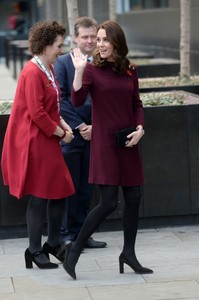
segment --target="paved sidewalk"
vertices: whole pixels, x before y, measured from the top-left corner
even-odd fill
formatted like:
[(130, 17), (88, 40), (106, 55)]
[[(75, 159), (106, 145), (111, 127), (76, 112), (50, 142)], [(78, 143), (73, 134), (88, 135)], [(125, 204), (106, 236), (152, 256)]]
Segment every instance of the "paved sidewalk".
[(5, 63), (0, 61), (0, 101), (5, 100), (13, 100), (14, 98), (17, 82), (12, 76), (12, 69), (8, 69), (5, 65)]
[[(154, 270), (154, 274), (146, 275), (139, 275), (134, 273), (129, 267), (125, 265), (125, 274), (119, 274), (119, 270), (118, 257), (121, 251), (123, 238), (121, 231), (113, 232), (102, 232), (93, 234), (96, 239), (108, 242), (108, 247), (104, 249), (86, 249), (80, 258), (76, 268), (77, 280), (71, 279), (60, 264), (59, 268), (55, 270), (43, 270), (39, 269), (34, 265), (34, 269), (26, 269), (23, 255), (28, 243), (27, 238), (6, 240), (0, 240), (0, 299), (3, 300), (63, 300), (132, 300), (175, 300), (173, 299), (194, 300), (199, 299), (199, 226), (193, 226), (139, 230), (137, 240), (137, 256), (142, 264)], [(55, 258), (51, 257), (52, 261), (57, 262)]]

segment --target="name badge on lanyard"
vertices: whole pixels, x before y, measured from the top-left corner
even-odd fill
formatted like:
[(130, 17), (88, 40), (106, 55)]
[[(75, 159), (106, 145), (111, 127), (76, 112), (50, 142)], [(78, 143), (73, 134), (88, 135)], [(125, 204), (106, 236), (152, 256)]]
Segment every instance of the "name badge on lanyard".
[(60, 110), (60, 106), (59, 95), (58, 88), (55, 82), (55, 79), (51, 70), (50, 69), (50, 74), (47, 70), (45, 66), (39, 58), (39, 57), (35, 55), (34, 57), (38, 64), (42, 70), (46, 75), (50, 82), (51, 80), (52, 84), (52, 85), (55, 90), (56, 90), (57, 96), (57, 103), (58, 113)]

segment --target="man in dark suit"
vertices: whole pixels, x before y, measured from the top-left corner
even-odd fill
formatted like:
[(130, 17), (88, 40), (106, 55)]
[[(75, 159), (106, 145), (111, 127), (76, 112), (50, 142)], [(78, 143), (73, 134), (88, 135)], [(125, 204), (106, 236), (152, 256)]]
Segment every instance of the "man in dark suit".
[[(74, 132), (74, 140), (69, 144), (62, 144), (62, 150), (66, 164), (71, 174), (75, 188), (76, 194), (68, 198), (61, 231), (61, 243), (65, 244), (70, 241), (74, 241), (78, 234), (87, 215), (92, 198), (93, 192), (93, 185), (88, 183), (89, 164), (90, 152), (90, 144), (92, 127), (91, 122), (91, 105), (89, 96), (84, 105), (75, 109), (70, 100), (74, 74), (74, 66), (70, 54), (66, 54), (59, 57), (54, 65), (55, 75), (61, 90), (61, 103), (60, 107), (61, 111), (61, 115), (66, 122), (70, 125)], [(74, 27), (74, 40), (78, 49), (79, 47), (83, 55), (87, 55), (92, 60), (92, 53), (96, 46), (97, 36), (97, 22), (92, 18), (86, 17), (82, 17), (76, 20)], [(96, 241), (91, 236), (85, 244), (85, 248), (103, 248), (107, 246), (106, 242)]]

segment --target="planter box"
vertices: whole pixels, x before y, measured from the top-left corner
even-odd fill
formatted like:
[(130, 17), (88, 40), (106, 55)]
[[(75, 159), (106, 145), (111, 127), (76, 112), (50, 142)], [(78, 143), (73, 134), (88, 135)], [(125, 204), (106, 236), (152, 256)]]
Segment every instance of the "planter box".
[(189, 148), (187, 136), (187, 128), (188, 124), (187, 115), (187, 106), (149, 107), (145, 108), (145, 120), (146, 134), (142, 141), (142, 155), (145, 177), (144, 192), (144, 216), (146, 217), (191, 214), (191, 207), (189, 173)]
[(189, 147), (189, 162), (190, 182), (190, 190), (191, 202), (192, 214), (199, 214), (199, 178), (198, 174), (199, 170), (199, 120), (199, 105), (191, 105), (187, 107), (187, 118), (188, 122), (187, 131), (187, 136)]
[(141, 93), (158, 92), (163, 92), (175, 90), (178, 90), (187, 92), (199, 95), (199, 85), (186, 85), (182, 86), (183, 85), (179, 86), (164, 86), (156, 87), (144, 88), (140, 88), (139, 91)]
[[(26, 209), (28, 201), (28, 197), (25, 197), (20, 200), (19, 200), (14, 197), (10, 195), (8, 187), (3, 185), (3, 181), (2, 177), (1, 168), (0, 169), (0, 225), (6, 226), (9, 225), (19, 225), (26, 224)], [(9, 115), (0, 115), (0, 125), (1, 123), (0, 130), (0, 159), (1, 157), (2, 149), (5, 132), (7, 126), (8, 118), (9, 120)]]
[[(199, 165), (199, 141), (198, 137), (199, 127), (199, 97), (190, 94), (187, 98), (185, 105), (171, 106), (162, 106), (144, 107), (146, 133), (141, 142), (140, 149), (143, 162), (145, 177), (145, 183), (143, 188), (142, 203), (140, 209), (140, 217), (144, 220), (155, 218), (194, 216), (199, 215), (199, 179), (198, 175)], [(25, 215), (28, 199), (18, 200), (10, 195), (7, 187), (3, 186), (2, 178), (0, 173), (0, 225), (22, 225), (26, 223), (25, 219)], [(121, 220), (123, 209), (123, 197), (120, 189), (118, 209), (114, 213), (109, 216), (108, 221)], [(0, 115), (0, 154), (2, 149), (3, 140), (9, 115)], [(99, 193), (96, 186), (93, 198), (92, 206), (96, 205), (99, 200)]]
[(191, 76), (187, 79), (179, 76), (161, 77), (150, 78), (140, 79), (139, 82), (140, 87), (139, 89), (140, 93), (157, 92), (163, 92), (175, 90), (180, 90), (199, 95), (199, 76), (194, 75), (196, 76)]
[(164, 216), (194, 215), (199, 213), (199, 179), (197, 175), (199, 167), (199, 155), (198, 151), (199, 143), (198, 137), (199, 123), (198, 119), (199, 109), (199, 97), (189, 95), (185, 104), (186, 105), (174, 106), (150, 107), (144, 107), (145, 115), (146, 134), (141, 143), (142, 154), (145, 176), (145, 183), (143, 191), (144, 205), (143, 217)]
[(179, 74), (180, 70), (180, 61), (176, 59), (166, 58), (150, 58), (152, 59), (148, 59), (148, 63), (146, 64), (143, 63), (143, 64), (136, 63), (136, 60), (132, 60), (132, 63), (138, 64), (137, 65), (138, 78), (157, 77), (172, 76), (176, 76)]

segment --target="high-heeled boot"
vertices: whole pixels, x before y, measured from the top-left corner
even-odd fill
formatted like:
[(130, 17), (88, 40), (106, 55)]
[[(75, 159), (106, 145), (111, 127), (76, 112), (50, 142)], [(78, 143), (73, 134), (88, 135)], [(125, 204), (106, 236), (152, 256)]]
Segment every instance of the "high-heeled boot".
[(33, 268), (33, 261), (37, 266), (38, 268), (43, 269), (48, 269), (57, 268), (58, 266), (57, 264), (53, 263), (50, 262), (50, 261), (46, 263), (42, 263), (37, 260), (41, 255), (45, 255), (43, 251), (40, 251), (33, 253), (30, 252), (29, 249), (26, 249), (24, 256), (25, 256), (25, 262), (26, 268)]
[(78, 252), (72, 249), (73, 243), (71, 242), (65, 246), (65, 258), (63, 264), (63, 266), (66, 272), (75, 280), (76, 280), (75, 266), (76, 266), (78, 260), (81, 253), (81, 251)]
[(49, 254), (53, 255), (56, 258), (61, 262), (65, 261), (64, 260), (65, 252), (65, 247), (61, 247), (61, 245), (59, 245), (55, 247), (50, 246), (46, 241), (43, 246), (43, 251), (47, 258), (49, 259)]
[(122, 252), (119, 257), (119, 267), (120, 273), (124, 273), (124, 264), (126, 264), (133, 269), (135, 273), (140, 274), (150, 274), (154, 271), (148, 268), (142, 267), (141, 265), (138, 261), (136, 257), (137, 256), (129, 255), (129, 256), (125, 254)]

